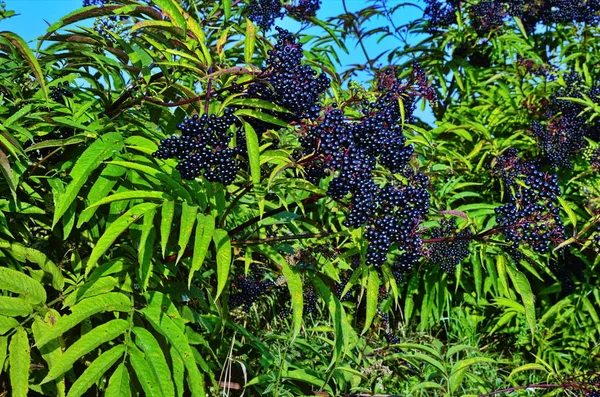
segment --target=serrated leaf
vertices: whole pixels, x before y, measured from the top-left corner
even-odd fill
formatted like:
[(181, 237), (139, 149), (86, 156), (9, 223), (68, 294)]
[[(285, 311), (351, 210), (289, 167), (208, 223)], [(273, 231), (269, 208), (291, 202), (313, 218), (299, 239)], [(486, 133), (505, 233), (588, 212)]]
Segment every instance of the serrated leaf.
[(11, 32), (5, 31), (0, 33), (0, 35), (10, 41), (11, 43), (24, 58), (30, 67), (38, 82), (39, 83), (45, 99), (48, 100), (48, 91), (47, 87), (45, 83), (45, 78), (39, 63), (37, 59), (29, 47), (23, 39), (19, 36)]
[(167, 316), (159, 308), (149, 307), (141, 310), (142, 313), (154, 329), (166, 337), (171, 345), (180, 355), (183, 360), (188, 376), (189, 383), (191, 390), (192, 396), (205, 396), (204, 383), (203, 377), (198, 368), (194, 358), (193, 352), (182, 330)]
[(55, 289), (62, 290), (64, 286), (64, 278), (61, 271), (56, 264), (49, 259), (44, 253), (33, 248), (26, 247), (18, 243), (9, 243), (4, 241), (0, 241), (0, 248), (5, 248), (17, 255), (17, 259), (22, 258), (27, 261), (37, 264), (45, 272), (52, 276), (52, 284)]
[(4, 267), (0, 267), (0, 290), (5, 290), (19, 294), (28, 301), (35, 304), (38, 303), (42, 303), (46, 301), (46, 293), (43, 286), (32, 278), (20, 272)]
[(130, 299), (124, 294), (116, 292), (110, 292), (105, 294), (85, 299), (73, 306), (71, 314), (62, 317), (56, 320), (54, 327), (35, 340), (36, 346), (40, 347), (61, 335), (84, 320), (97, 313), (117, 311), (122, 312), (127, 312), (133, 309)]
[(8, 337), (6, 336), (0, 336), (0, 374), (2, 374), (4, 366), (5, 361), (7, 356), (8, 341)]
[(299, 274), (293, 269), (290, 266), (283, 256), (272, 247), (267, 245), (263, 245), (259, 248), (264, 254), (281, 268), (283, 275), (287, 280), (287, 283), (291, 298), (291, 302), (293, 311), (292, 317), (293, 329), (293, 338), (295, 338), (300, 330), (302, 324), (303, 312), (303, 296), (302, 281)]
[(118, 181), (121, 176), (125, 174), (126, 169), (117, 165), (109, 164), (103, 169), (98, 178), (91, 187), (87, 196), (90, 206), (79, 215), (77, 225), (78, 229), (84, 223), (90, 220), (94, 214), (98, 209), (98, 207), (92, 205), (108, 195)]
[(376, 314), (379, 301), (379, 291), (380, 281), (379, 276), (377, 271), (374, 267), (370, 267), (369, 270), (367, 283), (366, 312), (365, 324), (361, 333), (363, 336), (369, 328)]
[(112, 291), (119, 283), (118, 278), (107, 276), (106, 277), (96, 278), (92, 278), (86, 283), (80, 286), (74, 292), (67, 296), (63, 302), (63, 307), (69, 307), (74, 305), (83, 299), (102, 294)]
[(159, 385), (155, 378), (149, 363), (146, 360), (143, 353), (134, 345), (129, 345), (128, 351), (131, 364), (134, 370), (135, 374), (141, 385), (145, 396), (154, 397), (162, 397)]
[(16, 397), (23, 397), (27, 396), (28, 391), (30, 364), (31, 359), (30, 352), (30, 348), (27, 333), (23, 327), (19, 327), (14, 335), (12, 336), (8, 350), (9, 354), (9, 373), (11, 389), (11, 396)]
[(516, 290), (522, 298), (526, 319), (533, 337), (536, 327), (535, 301), (531, 286), (526, 276), (521, 272), (517, 270), (512, 266), (507, 266), (508, 273), (512, 280)]
[(72, 169), (69, 175), (72, 180), (67, 186), (64, 193), (59, 196), (56, 200), (56, 207), (53, 219), (52, 228), (56, 225), (58, 221), (66, 212), (76, 198), (84, 184), (88, 181), (91, 174), (103, 161), (112, 156), (123, 147), (122, 136), (118, 133), (108, 133), (92, 143), (79, 157)]
[(212, 241), (215, 228), (215, 219), (211, 214), (205, 215), (200, 213), (197, 217), (197, 223), (194, 244), (194, 248), (190, 272), (188, 278), (188, 288), (191, 284), (194, 273), (200, 269), (210, 245), (211, 241)]
[(143, 173), (169, 185), (173, 190), (176, 196), (183, 198), (186, 202), (193, 202), (192, 197), (190, 194), (181, 184), (161, 170), (145, 165), (132, 162), (122, 161), (112, 161), (107, 164), (113, 164)]
[(108, 204), (116, 201), (127, 200), (134, 200), (138, 199), (145, 200), (172, 200), (171, 196), (170, 196), (163, 192), (157, 191), (148, 191), (143, 190), (139, 191), (129, 191), (117, 193), (97, 201), (86, 208), (82, 213), (82, 214), (98, 206)]
[(181, 12), (180, 8), (174, 0), (152, 0), (161, 10), (163, 12), (168, 15), (172, 22), (178, 27), (183, 30), (184, 37), (187, 33), (187, 24), (185, 18)]
[(104, 343), (112, 340), (122, 334), (130, 328), (130, 322), (122, 319), (116, 319), (96, 327), (82, 336), (66, 350), (62, 356), (56, 361), (45, 378), (40, 382), (43, 384), (55, 379), (63, 374), (73, 367), (74, 363), (93, 350)]
[(87, 262), (85, 270), (86, 277), (92, 269), (97, 265), (98, 261), (107, 250), (111, 247), (118, 237), (134, 223), (144, 216), (146, 212), (152, 211), (159, 205), (154, 203), (142, 203), (131, 208), (111, 224), (100, 238), (94, 247)]
[(255, 131), (253, 127), (248, 123), (244, 123), (244, 126), (246, 138), (246, 142), (248, 154), (248, 160), (250, 167), (251, 176), (252, 182), (254, 186), (259, 186), (261, 178), (260, 162), (260, 158), (259, 141)]
[(169, 350), (171, 358), (172, 365), (173, 371), (173, 378), (176, 390), (177, 397), (183, 397), (184, 391), (184, 376), (185, 368), (183, 360), (181, 356), (175, 348), (172, 345)]
[(131, 390), (128, 370), (124, 363), (121, 363), (114, 372), (110, 378), (105, 392), (104, 397), (131, 397)]
[(175, 209), (175, 201), (167, 201), (162, 205), (161, 210), (160, 242), (161, 246), (162, 256), (164, 259), (166, 248), (172, 228), (172, 222), (174, 217)]
[(217, 275), (217, 292), (214, 300), (218, 298), (226, 285), (229, 275), (232, 256), (231, 243), (227, 231), (222, 229), (215, 229), (213, 237), (216, 249)]
[(508, 379), (512, 378), (514, 375), (520, 372), (533, 370), (542, 371), (548, 373), (548, 370), (543, 365), (534, 363), (527, 363), (529, 364), (522, 365), (512, 370), (508, 377)]
[(9, 317), (26, 316), (33, 313), (33, 308), (30, 303), (23, 299), (14, 297), (0, 296), (0, 315), (9, 316)]
[[(10, 317), (0, 316), (0, 335), (4, 335), (7, 332), (15, 328), (19, 325), (19, 321), (15, 319)], [(0, 368), (1, 370), (1, 365)]]
[(154, 226), (154, 218), (156, 214), (156, 210), (154, 208), (152, 211), (148, 211), (144, 216), (142, 227), (142, 231), (138, 248), (138, 255), (140, 287), (143, 292), (147, 290), (150, 278), (152, 274), (153, 266), (154, 245), (156, 237), (156, 234)]
[(132, 330), (136, 337), (136, 344), (142, 351), (144, 353), (145, 359), (148, 363), (151, 371), (156, 379), (160, 395), (166, 397), (175, 396), (175, 387), (172, 379), (170, 370), (162, 350), (158, 342), (150, 332), (143, 328), (139, 327), (134, 327)]
[(178, 242), (179, 250), (177, 257), (176, 262), (177, 263), (183, 255), (186, 249), (192, 234), (198, 211), (198, 206), (194, 205), (189, 205), (185, 200), (182, 204), (182, 208), (180, 220), (180, 230)]
[(253, 57), (256, 38), (256, 28), (252, 21), (246, 18), (246, 28), (244, 48), (244, 58), (246, 63), (249, 64), (252, 62), (252, 57)]
[[(119, 344), (104, 352), (94, 360), (76, 380), (71, 387), (66, 397), (79, 397), (85, 395), (92, 385), (96, 384), (111, 367), (122, 357), (125, 350), (125, 345)], [(106, 391), (105, 396), (122, 396), (127, 394), (109, 394), (113, 378), (111, 377)], [(129, 389), (129, 384), (127, 384), (127, 389)], [(124, 365), (122, 362), (119, 367)]]

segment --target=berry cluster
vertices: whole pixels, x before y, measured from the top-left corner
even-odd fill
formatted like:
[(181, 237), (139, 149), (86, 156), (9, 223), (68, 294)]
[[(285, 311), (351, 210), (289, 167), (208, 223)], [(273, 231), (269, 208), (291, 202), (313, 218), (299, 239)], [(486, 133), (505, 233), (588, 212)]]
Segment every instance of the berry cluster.
[[(496, 220), (506, 241), (510, 243), (512, 249), (516, 249), (520, 244), (528, 244), (535, 252), (544, 253), (550, 249), (550, 245), (562, 242), (565, 236), (564, 226), (560, 218), (560, 208), (557, 204), (557, 197), (560, 193), (557, 175), (539, 171), (535, 166), (518, 159), (516, 149), (509, 152), (515, 156), (510, 160), (507, 154), (497, 161), (496, 168), (510, 163), (514, 169), (499, 170), (493, 173), (503, 178), (505, 187), (509, 192), (509, 202), (496, 208)], [(517, 179), (523, 183), (515, 183)]]
[(502, 26), (507, 15), (507, 6), (498, 1), (491, 0), (487, 1), (482, 1), (471, 6), (470, 10), (472, 25), (476, 32), (480, 35), (484, 35)]
[(56, 86), (50, 87), (50, 92), (49, 97), (54, 101), (61, 104), (65, 104), (66, 101), (65, 98), (73, 98), (74, 94), (66, 88), (69, 86), (69, 82), (63, 82), (61, 85), (60, 83)]
[[(355, 122), (346, 121), (342, 110), (333, 108), (327, 112), (320, 123), (305, 126), (299, 141), (307, 157), (303, 161), (309, 179), (315, 184), (328, 173), (333, 176), (328, 186), (327, 195), (337, 199), (342, 199), (350, 195), (351, 202), (350, 211), (343, 225), (351, 227), (367, 226), (365, 236), (369, 243), (366, 256), (367, 264), (379, 266), (386, 262), (389, 250), (393, 247), (408, 253), (418, 253), (422, 243), (417, 230), (429, 207), (428, 178), (412, 170), (408, 164), (414, 152), (412, 145), (407, 145), (403, 134), (402, 119), (399, 102), (404, 102), (408, 121), (411, 117), (416, 95), (429, 95), (418, 89), (409, 96), (409, 87), (401, 82), (392, 75), (392, 70), (388, 69), (380, 78), (378, 86), (380, 94), (376, 100), (364, 102), (362, 108), (363, 117)], [(372, 173), (378, 164), (393, 173), (404, 173), (407, 182), (388, 183), (378, 187)]]
[(82, 6), (84, 7), (93, 6), (102, 6), (108, 3), (109, 0), (83, 0)]
[[(311, 67), (307, 65), (302, 65), (301, 61), (303, 56), (302, 44), (296, 42), (296, 37), (286, 30), (277, 27), (278, 35), (278, 40), (273, 49), (268, 51), (268, 57), (258, 81), (249, 86), (246, 95), (251, 98), (258, 98), (282, 106), (291, 113), (275, 113), (277, 117), (287, 122), (297, 122), (303, 119), (314, 119), (318, 117), (321, 107), (318, 102), (320, 97), (330, 86), (330, 80), (324, 73), (319, 74)], [(255, 130), (259, 135), (272, 126), (268, 123), (253, 121)]]
[[(203, 174), (208, 181), (221, 183), (227, 185), (233, 182), (240, 168), (239, 161), (236, 156), (243, 153), (243, 147), (230, 147), (230, 143), (235, 133), (228, 131), (232, 125), (237, 125), (237, 119), (232, 108), (226, 108), (222, 117), (218, 117), (213, 114), (209, 115), (205, 114), (201, 116), (195, 115), (191, 118), (186, 118), (183, 123), (177, 125), (183, 135), (167, 138), (162, 140), (158, 149), (152, 156), (160, 159), (177, 158), (180, 162), (176, 167), (183, 179), (191, 180)], [(237, 138), (238, 142), (244, 141), (242, 134), (238, 132)]]
[(544, 123), (536, 122), (532, 123), (531, 129), (544, 159), (551, 167), (564, 168), (568, 169), (572, 167), (571, 158), (588, 145), (584, 137), (598, 138), (600, 130), (600, 125), (598, 121), (588, 122), (586, 116), (581, 115), (586, 106), (563, 98), (566, 97), (582, 99), (586, 96), (597, 102), (600, 102), (600, 85), (596, 85), (590, 89), (586, 89), (580, 76), (574, 72), (565, 76), (566, 86), (560, 89), (551, 97), (544, 116), (548, 121)]
[(269, 291), (275, 284), (269, 280), (262, 280), (262, 275), (259, 273), (251, 273), (246, 276), (242, 275), (235, 278), (231, 284), (232, 290), (237, 292), (232, 293), (229, 298), (229, 306), (233, 308), (234, 307), (243, 306), (243, 311), (248, 312), (253, 304), (258, 301), (258, 299)]
[(600, 147), (599, 147), (592, 151), (592, 152), (589, 157), (589, 161), (591, 166), (593, 170), (598, 171), (600, 170)]
[(468, 230), (457, 231), (456, 218), (452, 218), (448, 220), (444, 219), (440, 223), (440, 228), (433, 228), (431, 234), (432, 240), (428, 245), (429, 261), (433, 264), (439, 264), (441, 269), (447, 273), (451, 273), (455, 271), (457, 265), (461, 263), (470, 253), (469, 248), (470, 238), (473, 234)]
[(456, 17), (456, 12), (460, 4), (460, 0), (425, 0), (426, 6), (424, 12), (424, 17), (428, 20), (430, 28), (437, 29), (444, 29), (457, 22)]
[(297, 3), (286, 7), (289, 15), (294, 18), (302, 21), (315, 16), (321, 5), (321, 0), (297, 0)]
[(282, 18), (285, 14), (282, 10), (282, 5), (280, 0), (252, 0), (247, 9), (249, 19), (263, 29), (268, 30), (273, 26), (275, 19)]

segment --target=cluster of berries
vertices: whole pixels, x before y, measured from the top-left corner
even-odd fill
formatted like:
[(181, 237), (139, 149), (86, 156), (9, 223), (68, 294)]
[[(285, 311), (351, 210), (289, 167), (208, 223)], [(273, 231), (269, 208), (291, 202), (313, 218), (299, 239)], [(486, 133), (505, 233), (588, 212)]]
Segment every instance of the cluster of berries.
[[(237, 155), (245, 154), (243, 144), (236, 147), (229, 146), (235, 133), (229, 131), (232, 125), (239, 125), (232, 108), (226, 108), (223, 115), (219, 117), (213, 114), (209, 115), (205, 114), (201, 116), (195, 115), (191, 118), (186, 118), (178, 127), (182, 134), (161, 140), (160, 146), (153, 156), (160, 159), (176, 158), (180, 161), (176, 167), (183, 179), (192, 180), (202, 174), (208, 181), (221, 183), (227, 185), (233, 182), (240, 168), (240, 164)], [(245, 142), (245, 138), (242, 133), (237, 132), (237, 142)]]
[(253, 0), (247, 7), (248, 18), (257, 25), (266, 30), (268, 30), (273, 26), (275, 19), (282, 18), (285, 14), (282, 8), (281, 0)]
[(271, 280), (263, 280), (263, 276), (261, 272), (251, 272), (247, 275), (241, 275), (232, 280), (231, 285), (233, 293), (229, 296), (229, 306), (232, 308), (242, 306), (245, 312), (249, 312), (252, 305), (259, 300), (259, 298), (271, 290), (275, 285)]
[(68, 89), (69, 83), (65, 81), (61, 85), (60, 83), (56, 86), (50, 87), (50, 92), (49, 97), (54, 101), (61, 104), (65, 104), (66, 101), (65, 98), (73, 98), (75, 94)]
[(473, 27), (479, 35), (484, 35), (494, 30), (496, 30), (503, 25), (507, 14), (508, 7), (504, 4), (498, 1), (490, 0), (492, 1), (481, 1), (475, 4), (470, 7), (470, 15)]
[(298, 20), (304, 21), (311, 17), (315, 17), (316, 13), (319, 9), (321, 5), (321, 0), (297, 0), (297, 3), (291, 5), (287, 5), (286, 8), (290, 16)]
[(280, 0), (252, 0), (247, 8), (248, 18), (257, 25), (266, 30), (270, 30), (274, 24), (275, 19), (282, 18), (286, 15), (286, 10), (288, 15), (300, 21), (304, 21), (311, 17), (314, 17), (319, 9), (321, 4), (321, 0), (297, 0), (291, 4), (287, 4), (283, 7)]
[[(399, 102), (406, 104), (407, 119), (412, 118), (415, 94), (409, 96), (409, 87), (393, 76), (390, 68), (379, 81), (378, 87), (381, 94), (373, 101), (364, 101), (362, 109), (363, 117), (355, 122), (346, 121), (342, 110), (334, 108), (326, 113), (320, 123), (305, 126), (299, 139), (306, 157), (302, 160), (310, 180), (315, 183), (328, 174), (334, 175), (328, 186), (327, 195), (337, 199), (342, 199), (350, 195), (351, 201), (350, 211), (343, 225), (350, 227), (359, 227), (366, 225), (365, 237), (369, 243), (366, 259), (368, 264), (379, 266), (387, 261), (387, 254), (392, 245), (404, 252), (414, 253), (419, 251), (422, 243), (417, 231), (419, 225), (429, 208), (428, 178), (412, 170), (408, 164), (414, 152), (412, 145), (407, 145), (402, 126), (402, 115)], [(372, 172), (378, 164), (393, 173), (405, 173), (406, 183), (397, 182), (377, 186)]]
[[(535, 251), (541, 253), (547, 252), (552, 244), (557, 244), (563, 241), (565, 237), (565, 229), (560, 217), (560, 208), (557, 203), (560, 192), (557, 175), (539, 171), (535, 165), (524, 161), (518, 158), (516, 150), (511, 150), (498, 159), (493, 174), (498, 175), (503, 179), (505, 188), (509, 193), (509, 202), (496, 208), (496, 220), (506, 241), (511, 244), (510, 249), (516, 249), (521, 244), (527, 244)], [(500, 168), (509, 164), (508, 168)], [(518, 179), (522, 183), (515, 183)]]
[[(485, 34), (501, 26), (508, 17), (518, 17), (528, 31), (532, 31), (538, 23), (547, 24), (583, 23), (597, 25), (600, 20), (600, 1), (577, 0), (573, 1), (565, 0), (543, 0), (534, 2), (522, 0), (484, 0), (470, 4), (466, 4), (465, 8), (471, 17), (474, 29), (481, 34)], [(461, 8), (461, 0), (425, 0), (426, 5), (424, 13), (424, 17), (429, 21), (429, 26), (434, 29), (445, 28), (457, 23), (455, 12)]]
[(552, 167), (571, 169), (571, 157), (581, 151), (587, 144), (585, 137), (595, 139), (600, 136), (600, 121), (588, 122), (586, 116), (582, 114), (586, 106), (566, 99), (560, 99), (566, 97), (582, 99), (588, 97), (596, 102), (600, 102), (600, 85), (596, 85), (590, 89), (586, 89), (582, 78), (576, 73), (570, 73), (564, 77), (566, 85), (553, 94), (545, 111), (545, 118), (549, 121), (542, 123), (537, 121), (532, 123), (531, 129), (539, 147), (543, 158)]
[(469, 245), (472, 235), (471, 231), (465, 229), (458, 232), (455, 218), (441, 220), (439, 228), (433, 228), (431, 232), (432, 241), (428, 241), (427, 250), (430, 263), (435, 264), (439, 264), (441, 269), (447, 273), (451, 273), (455, 271), (457, 265), (461, 263), (470, 253), (469, 249)]
[(435, 29), (443, 29), (457, 22), (456, 16), (456, 12), (460, 5), (461, 1), (459, 0), (424, 0), (426, 5), (424, 12), (424, 16), (428, 21), (430, 28)]
[[(268, 51), (268, 57), (257, 82), (251, 84), (248, 88), (246, 95), (251, 98), (258, 98), (282, 106), (291, 113), (274, 113), (278, 118), (287, 122), (297, 122), (303, 119), (314, 119), (318, 117), (321, 107), (318, 102), (320, 97), (330, 86), (330, 80), (324, 73), (319, 74), (311, 67), (307, 65), (302, 65), (301, 61), (303, 56), (302, 44), (298, 43), (295, 36), (286, 30), (277, 27), (278, 39), (273, 49)], [(253, 126), (259, 135), (271, 127), (268, 123), (253, 121)]]

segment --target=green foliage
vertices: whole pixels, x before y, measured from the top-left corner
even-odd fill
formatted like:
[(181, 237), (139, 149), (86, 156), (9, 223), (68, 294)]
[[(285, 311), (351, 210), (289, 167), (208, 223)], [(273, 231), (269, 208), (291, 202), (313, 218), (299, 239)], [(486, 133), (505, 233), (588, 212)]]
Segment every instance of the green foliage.
[[(410, 5), (376, 0), (357, 13), (346, 13), (325, 21), (312, 17), (305, 23), (319, 34), (299, 30), (305, 64), (332, 79), (330, 89), (319, 98), (322, 113), (313, 120), (293, 118), (295, 112), (268, 98), (247, 96), (247, 87), (259, 83), (268, 88), (269, 73), (261, 73), (274, 45), (273, 37), (246, 18), (247, 4), (232, 1), (114, 0), (103, 6), (81, 8), (53, 24), (33, 48), (12, 32), (0, 32), (0, 325), (0, 387), (11, 395), (206, 396), (242, 390), (249, 395), (478, 395), (543, 383), (548, 393), (557, 395), (565, 388), (581, 393), (598, 387), (577, 375), (599, 372), (600, 310), (596, 228), (598, 220), (600, 152), (594, 130), (600, 110), (598, 87), (598, 28), (583, 24), (557, 24), (533, 31), (517, 17), (482, 37), (467, 6), (457, 12), (457, 23), (435, 30), (425, 17), (400, 27), (393, 21)], [(348, 212), (358, 205), (347, 195), (337, 199), (327, 192), (336, 170), (318, 180), (310, 179), (315, 153), (302, 153), (301, 139), (336, 108), (352, 123), (367, 119), (362, 103), (377, 101), (392, 70), (419, 88), (396, 97), (406, 140), (414, 148), (405, 171), (393, 173), (379, 163), (372, 175), (381, 188), (388, 181), (402, 187), (418, 175), (428, 176), (429, 210), (426, 219), (412, 219), (411, 233), (425, 244), (412, 268), (397, 270), (407, 251), (393, 243), (384, 265), (369, 263), (369, 227), (347, 228)], [(542, 253), (525, 244), (512, 251), (495, 209), (531, 187), (521, 171), (513, 184), (498, 179), (500, 156), (513, 149), (548, 173), (556, 173), (561, 191), (556, 204), (567, 234)], [(233, 184), (212, 183), (205, 175), (183, 180), (178, 167), (182, 160), (154, 155), (185, 119), (204, 114), (222, 116), (231, 108), (238, 124), (228, 128), (240, 167)], [(547, 127), (569, 111), (567, 103), (579, 107), (587, 148), (571, 152), (572, 168), (555, 169), (534, 131), (535, 122)], [(433, 244), (463, 242), (470, 255), (447, 268), (433, 260)], [(357, 39), (367, 64), (340, 65), (339, 56)], [(370, 39), (395, 41), (393, 49), (372, 55)], [(448, 219), (456, 219), (457, 231), (452, 236), (438, 236)], [(436, 118), (414, 116), (412, 101)], [(103, 21), (113, 21), (123, 29), (97, 29)], [(578, 91), (571, 92), (571, 71), (579, 74)], [(414, 46), (406, 43), (405, 31), (423, 40)], [(245, 300), (248, 290), (266, 292), (258, 299)], [(556, 103), (562, 103), (564, 113), (548, 114)], [(0, 21), (15, 14), (1, 8)], [(365, 84), (349, 80), (358, 73)]]

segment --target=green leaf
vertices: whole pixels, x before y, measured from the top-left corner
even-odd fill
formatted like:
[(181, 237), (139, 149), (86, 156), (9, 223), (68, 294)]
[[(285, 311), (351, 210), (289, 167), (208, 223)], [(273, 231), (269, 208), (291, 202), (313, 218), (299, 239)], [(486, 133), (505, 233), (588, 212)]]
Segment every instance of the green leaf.
[(172, 200), (171, 196), (170, 196), (163, 192), (157, 191), (148, 191), (143, 190), (139, 191), (129, 191), (117, 193), (97, 201), (86, 208), (82, 213), (82, 214), (98, 206), (108, 204), (116, 201), (127, 200), (134, 200), (138, 199), (147, 200)]
[(174, 217), (175, 209), (175, 201), (167, 201), (162, 205), (161, 210), (161, 220), (160, 233), (161, 245), (162, 257), (164, 258), (167, 245), (172, 228), (172, 222)]
[(522, 298), (526, 319), (532, 334), (534, 334), (536, 326), (535, 301), (531, 286), (526, 276), (521, 272), (512, 266), (510, 264), (507, 268), (508, 273), (517, 291)]
[(9, 317), (26, 316), (33, 313), (33, 308), (30, 303), (25, 300), (21, 298), (10, 297), (4, 296), (0, 296), (0, 315), (9, 316)]
[(174, 385), (172, 379), (170, 370), (162, 350), (158, 342), (150, 332), (143, 328), (139, 327), (134, 327), (132, 330), (136, 337), (136, 344), (142, 351), (157, 382), (160, 395), (166, 397), (175, 396)]
[(222, 229), (215, 229), (213, 237), (216, 249), (217, 275), (217, 292), (215, 297), (215, 301), (219, 297), (227, 282), (229, 275), (232, 256), (231, 243), (227, 231)]
[(574, 212), (570, 204), (563, 198), (559, 196), (557, 196), (557, 197), (562, 208), (567, 214), (570, 221), (575, 231), (576, 229), (577, 231), (577, 216)]
[(173, 378), (176, 389), (176, 393), (178, 397), (183, 397), (184, 391), (184, 376), (185, 368), (183, 360), (181, 356), (175, 348), (171, 346), (169, 350), (171, 358), (173, 370)]
[[(103, 376), (123, 355), (126, 349), (124, 344), (119, 344), (104, 352), (94, 360), (76, 380), (71, 387), (66, 397), (79, 397), (85, 395), (92, 385), (96, 384)], [(121, 396), (127, 394), (109, 394), (110, 389), (112, 393), (111, 387), (114, 375), (114, 373), (110, 380), (106, 391), (105, 396)], [(129, 385), (126, 381), (128, 391), (129, 389)], [(124, 366), (122, 362), (119, 367)], [(120, 369), (118, 367), (115, 373)]]
[(215, 218), (211, 215), (198, 214), (197, 219), (197, 223), (191, 267), (188, 278), (188, 287), (190, 287), (193, 278), (193, 274), (200, 269), (212, 240), (215, 229)]
[(8, 336), (0, 336), (0, 374), (2, 373), (7, 355), (8, 340)]
[(256, 28), (252, 21), (246, 18), (246, 30), (244, 48), (244, 58), (246, 63), (249, 64), (252, 62), (252, 57), (253, 57), (256, 38)]
[(44, 287), (38, 282), (21, 272), (4, 267), (0, 267), (0, 290), (5, 290), (19, 294), (28, 301), (35, 304), (38, 303), (42, 303), (46, 301), (46, 293)]
[(30, 364), (31, 359), (30, 352), (30, 348), (27, 333), (23, 327), (19, 327), (14, 335), (12, 336), (8, 350), (9, 354), (9, 364), (10, 368), (9, 372), (11, 389), (11, 396), (16, 397), (27, 396), (28, 391)]
[(379, 291), (380, 281), (379, 277), (378, 272), (372, 265), (369, 269), (367, 286), (366, 315), (365, 323), (361, 334), (365, 335), (364, 334), (369, 328), (376, 314), (379, 301)]
[(188, 376), (188, 382), (191, 388), (192, 396), (205, 396), (204, 383), (203, 377), (198, 368), (194, 358), (193, 352), (182, 330), (166, 315), (159, 308), (153, 307), (148, 307), (140, 311), (155, 330), (165, 336), (174, 349), (178, 352), (183, 360)]
[[(19, 321), (15, 319), (10, 317), (0, 316), (0, 335), (3, 335), (9, 331), (15, 328), (19, 325)], [(0, 366), (0, 373), (1, 371), (1, 364)]]
[(250, 166), (251, 176), (252, 182), (254, 186), (259, 186), (261, 178), (260, 161), (260, 156), (259, 143), (257, 135), (252, 126), (248, 123), (244, 123), (245, 133), (246, 137), (246, 141), (248, 153), (248, 159)]
[(116, 319), (96, 327), (82, 336), (65, 351), (64, 353), (54, 364), (47, 375), (41, 383), (43, 384), (57, 378), (72, 368), (74, 363), (99, 346), (104, 343), (112, 340), (122, 334), (130, 328), (130, 322), (122, 319)]
[(120, 151), (123, 146), (122, 138), (119, 133), (108, 133), (92, 143), (79, 157), (69, 175), (72, 180), (67, 186), (65, 192), (58, 197), (54, 214), (52, 228), (56, 225), (58, 221), (66, 212), (76, 198), (83, 185), (88, 181), (91, 174), (103, 161)]
[(17, 200), (16, 192), (17, 188), (16, 186), (17, 184), (16, 179), (11, 167), (10, 161), (8, 157), (4, 151), (0, 150), (0, 171), (3, 175), (5, 179), (15, 203)]
[(121, 363), (114, 372), (110, 378), (105, 392), (104, 397), (131, 397), (131, 390), (129, 376), (127, 368), (124, 363)]
[(138, 248), (139, 278), (141, 291), (146, 291), (148, 287), (150, 278), (152, 274), (153, 267), (154, 245), (156, 237), (156, 232), (154, 226), (154, 219), (157, 211), (154, 209), (145, 213), (143, 217), (142, 231)]
[(119, 180), (125, 173), (126, 169), (118, 165), (108, 164), (102, 171), (100, 175), (91, 187), (86, 199), (91, 205), (78, 216), (77, 228), (80, 228), (82, 224), (90, 220), (94, 214), (98, 209), (98, 207), (92, 205), (108, 195)]
[(290, 266), (283, 256), (272, 247), (267, 245), (263, 245), (259, 248), (265, 255), (279, 266), (281, 267), (283, 275), (286, 279), (291, 298), (291, 302), (293, 311), (292, 317), (293, 329), (293, 338), (295, 338), (300, 330), (302, 324), (303, 312), (303, 297), (302, 280), (296, 270), (291, 268)]
[(511, 372), (508, 377), (509, 379), (513, 377), (516, 374), (520, 372), (526, 371), (530, 371), (534, 370), (541, 371), (548, 373), (548, 371), (543, 365), (534, 363), (529, 363), (520, 366), (516, 368), (512, 371)]
[(92, 269), (97, 265), (98, 261), (107, 250), (111, 247), (118, 237), (134, 223), (142, 217), (143, 217), (146, 212), (152, 211), (159, 205), (154, 203), (142, 203), (131, 208), (111, 224), (100, 238), (91, 253), (86, 265), (85, 272), (86, 277)]
[(182, 208), (180, 226), (180, 230), (178, 242), (179, 250), (177, 257), (176, 262), (177, 263), (183, 255), (186, 249), (192, 234), (198, 211), (198, 206), (194, 205), (190, 205), (186, 202), (182, 202)]
[(45, 78), (39, 63), (37, 59), (29, 47), (23, 39), (19, 36), (11, 32), (6, 31), (0, 32), (0, 36), (6, 38), (17, 50), (23, 56), (30, 67), (38, 82), (39, 83), (45, 99), (48, 100), (48, 90), (45, 83)]
[(160, 387), (156, 378), (155, 378), (149, 363), (142, 352), (134, 345), (130, 344), (128, 350), (130, 361), (136, 376), (144, 391), (144, 396), (154, 397), (152, 396), (161, 397), (160, 391)]
[(18, 243), (9, 243), (4, 241), (0, 241), (0, 248), (5, 248), (17, 255), (17, 259), (22, 258), (27, 261), (37, 264), (42, 270), (52, 276), (52, 286), (58, 290), (62, 290), (64, 286), (64, 278), (61, 271), (56, 264), (55, 264), (42, 252), (30, 247), (26, 247)]
[(83, 300), (72, 308), (72, 313), (57, 319), (53, 328), (42, 335), (38, 338), (36, 336), (36, 346), (40, 347), (52, 340), (62, 335), (67, 331), (89, 317), (98, 313), (115, 311), (124, 312), (130, 312), (133, 308), (130, 299), (124, 294), (116, 292), (111, 292), (104, 294), (89, 298)]
[(174, 0), (153, 0), (154, 3), (159, 7), (161, 11), (168, 15), (171, 20), (175, 25), (183, 30), (184, 37), (187, 33), (187, 24), (185, 18), (181, 12), (179, 7)]
[(133, 170), (138, 171), (152, 177), (157, 179), (162, 182), (166, 183), (175, 192), (175, 196), (179, 196), (189, 203), (193, 202), (192, 197), (188, 191), (178, 182), (162, 171), (152, 167), (146, 165), (124, 161), (111, 161), (107, 164), (113, 164)]

